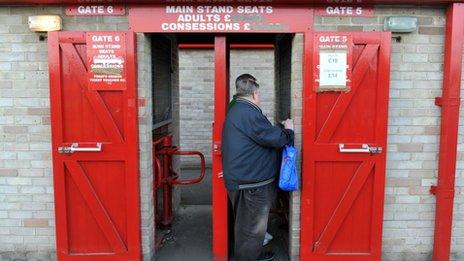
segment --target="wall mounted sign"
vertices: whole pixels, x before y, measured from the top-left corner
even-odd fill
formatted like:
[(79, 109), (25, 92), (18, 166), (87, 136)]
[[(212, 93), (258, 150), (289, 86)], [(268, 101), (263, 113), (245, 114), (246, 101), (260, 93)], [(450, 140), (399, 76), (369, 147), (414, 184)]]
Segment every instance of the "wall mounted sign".
[(315, 64), (314, 68), (316, 92), (333, 91), (342, 91), (346, 92), (350, 90), (351, 82), (352, 58), (352, 38), (350, 35), (337, 33), (319, 33), (315, 35), (315, 42), (314, 46), (316, 55), (314, 60)]
[(295, 30), (303, 32), (309, 30), (312, 23), (312, 17), (310, 9), (285, 8), (267, 5), (217, 5), (168, 5), (166, 6), (134, 6), (129, 9), (129, 20), (130, 30), (138, 32), (218, 32), (222, 33), (233, 32), (294, 32)]
[(344, 16), (365, 17), (373, 17), (374, 15), (374, 10), (372, 7), (360, 6), (324, 6), (326, 7), (321, 7), (315, 8), (315, 15), (318, 16)]
[(66, 7), (66, 12), (65, 10), (66, 15), (71, 16), (110, 16), (125, 15), (125, 7), (122, 5), (72, 5)]
[(126, 53), (125, 34), (123, 33), (109, 32), (97, 32), (93, 33), (87, 33), (86, 39), (87, 47), (87, 63), (89, 83), (89, 90), (124, 90), (126, 87)]

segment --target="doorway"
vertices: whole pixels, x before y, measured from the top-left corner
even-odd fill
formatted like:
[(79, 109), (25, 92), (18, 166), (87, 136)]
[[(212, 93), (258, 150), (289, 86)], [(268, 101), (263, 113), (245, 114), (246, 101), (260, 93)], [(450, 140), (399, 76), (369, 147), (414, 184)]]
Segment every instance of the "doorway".
[[(179, 122), (178, 126), (168, 118), (153, 119), (153, 141), (163, 136), (179, 132), (179, 140), (177, 144), (181, 150), (198, 150), (206, 156), (206, 176), (198, 185), (172, 186), (172, 223), (166, 228), (157, 223), (158, 249), (155, 253), (156, 260), (179, 260), (191, 258), (194, 253), (198, 260), (212, 260), (216, 241), (223, 240), (219, 247), (221, 251), (231, 254), (232, 228), (228, 223), (228, 201), (222, 179), (216, 169), (220, 163), (220, 156), (213, 148), (220, 138), (221, 129), (216, 128), (216, 123), (224, 119), (226, 106), (235, 92), (233, 84), (238, 74), (247, 72), (255, 75), (261, 83), (264, 94), (263, 110), (272, 123), (290, 115), (290, 96), (291, 34), (285, 35), (268, 34), (216, 36), (212, 34), (189, 35), (185, 34), (169, 35), (151, 34), (153, 86), (153, 116), (157, 117), (169, 115), (169, 111), (176, 113), (175, 103), (178, 104)], [(288, 260), (288, 214), (289, 196), (282, 192), (270, 215), (269, 232), (275, 237), (265, 249), (274, 251), (279, 260)], [(179, 178), (188, 179), (196, 177), (201, 170), (197, 159), (189, 157), (174, 157), (174, 168), (178, 170)], [(167, 75), (172, 72), (172, 67), (162, 61), (171, 56), (166, 49), (169, 42), (175, 43), (178, 52), (179, 72), (179, 91), (173, 90), (173, 85), (167, 87), (172, 80)], [(224, 215), (226, 219), (218, 218), (222, 224), (213, 221), (211, 216)], [(161, 213), (163, 207), (161, 203), (156, 212)], [(159, 99), (172, 100), (171, 105)], [(157, 200), (162, 201), (160, 191)]]

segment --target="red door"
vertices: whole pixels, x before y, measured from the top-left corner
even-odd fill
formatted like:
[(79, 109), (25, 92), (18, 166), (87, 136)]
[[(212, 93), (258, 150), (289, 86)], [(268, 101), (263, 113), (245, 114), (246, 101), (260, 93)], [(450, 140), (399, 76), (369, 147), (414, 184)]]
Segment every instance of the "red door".
[(126, 82), (117, 88), (89, 88), (87, 57), (86, 32), (55, 32), (49, 34), (49, 57), (52, 133), (53, 167), (56, 225), (57, 254), (58, 260), (140, 260), (140, 224), (137, 119), (136, 92), (135, 49), (134, 34), (130, 32), (124, 33), (125, 55)]
[(345, 93), (337, 92), (327, 92), (317, 93), (310, 89), (306, 89), (303, 150), (303, 175), (301, 209), (301, 260), (381, 260), (381, 252), (385, 175), (389, 81), (390, 33), (352, 33), (354, 43), (352, 81), (351, 91)]
[(229, 45), (225, 36), (215, 36), (215, 68), (214, 91), (214, 112), (213, 135), (213, 152), (212, 157), (213, 161), (212, 170), (212, 206), (213, 240), (212, 244), (213, 248), (213, 256), (216, 261), (228, 260), (228, 198), (227, 193), (222, 175), (221, 144), (222, 129), (226, 114), (227, 109), (227, 105), (229, 101)]

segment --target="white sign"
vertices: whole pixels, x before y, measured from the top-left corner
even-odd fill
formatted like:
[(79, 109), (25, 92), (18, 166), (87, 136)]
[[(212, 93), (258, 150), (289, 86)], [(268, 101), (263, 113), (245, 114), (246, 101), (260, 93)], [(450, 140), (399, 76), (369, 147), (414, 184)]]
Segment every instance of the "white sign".
[(272, 21), (273, 19), (274, 10), (272, 6), (204, 6), (200, 5), (198, 6), (166, 6), (165, 11), (159, 19), (163, 21), (160, 28), (164, 31), (239, 31), (268, 30), (285, 30), (284, 26), (276, 21)]
[(347, 86), (347, 50), (320, 50), (319, 63), (320, 68), (319, 73), (319, 86), (330, 86), (343, 88)]

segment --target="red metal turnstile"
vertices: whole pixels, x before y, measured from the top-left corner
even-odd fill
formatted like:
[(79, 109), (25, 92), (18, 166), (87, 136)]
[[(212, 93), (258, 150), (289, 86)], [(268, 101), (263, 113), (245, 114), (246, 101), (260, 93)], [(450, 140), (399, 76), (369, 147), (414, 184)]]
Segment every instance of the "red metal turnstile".
[[(206, 174), (206, 165), (204, 155), (198, 151), (186, 151), (180, 150), (175, 146), (173, 146), (172, 135), (167, 135), (153, 141), (152, 151), (153, 153), (153, 200), (155, 215), (155, 226), (170, 227), (174, 217), (172, 210), (173, 206), (172, 192), (174, 185), (191, 185), (200, 183), (204, 178)], [(180, 179), (179, 175), (175, 171), (173, 167), (173, 155), (182, 156), (197, 156), (200, 160), (200, 175), (193, 179)], [(162, 190), (162, 210), (158, 210), (158, 190)], [(162, 235), (160, 238), (155, 232), (155, 237), (159, 239), (155, 244), (157, 248), (160, 246), (162, 239)]]
[(134, 32), (123, 32), (126, 47), (124, 64), (126, 71), (126, 82), (123, 90), (108, 89), (92, 90), (89, 86), (87, 59), (86, 32), (55, 32), (48, 34), (49, 54), (53, 163), (57, 256), (59, 260), (141, 260), (139, 181), (136, 73)]
[[(389, 86), (390, 33), (364, 32), (351, 34), (354, 41), (352, 83), (351, 90), (347, 92), (326, 92), (316, 93), (313, 87), (305, 90), (303, 157), (303, 169), (301, 209), (301, 260), (381, 260), (381, 246), (383, 215), (387, 129)], [(306, 76), (306, 80), (311, 81), (310, 77)]]

